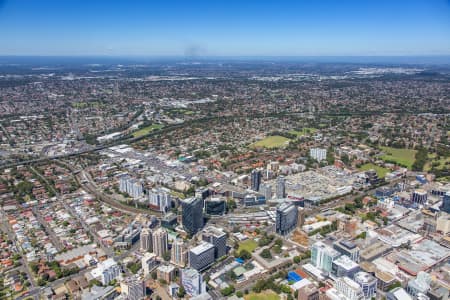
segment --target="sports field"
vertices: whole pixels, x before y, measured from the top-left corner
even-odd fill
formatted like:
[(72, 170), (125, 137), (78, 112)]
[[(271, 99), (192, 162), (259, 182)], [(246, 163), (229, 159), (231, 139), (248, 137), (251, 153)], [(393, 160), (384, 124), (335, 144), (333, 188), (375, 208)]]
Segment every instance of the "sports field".
[(132, 133), (133, 137), (139, 137), (147, 134), (154, 130), (159, 129), (160, 129), (164, 126), (160, 124), (154, 124), (140, 129)]
[(290, 140), (288, 138), (281, 136), (269, 136), (261, 140), (256, 142), (250, 145), (251, 148), (278, 148), (286, 146)]
[(366, 163), (368, 164), (365, 164), (360, 167), (359, 166), (359, 170), (363, 171), (367, 171), (368, 170), (373, 169), (376, 171), (379, 178), (384, 178), (387, 172), (388, 174), (389, 170), (383, 167), (381, 167), (371, 163)]
[(298, 137), (307, 135), (312, 134), (313, 134), (318, 130), (314, 128), (304, 128), (300, 131), (294, 130), (289, 131), (290, 134), (293, 134), (297, 136)]
[(251, 293), (245, 296), (244, 297), (245, 300), (279, 300), (280, 298), (276, 293), (270, 290), (266, 291), (264, 291), (260, 293)]
[(417, 151), (412, 149), (401, 149), (389, 147), (381, 147), (381, 149), (385, 154), (380, 158), (383, 160), (387, 161), (391, 161), (405, 166), (409, 169), (411, 169), (413, 164), (415, 160), (415, 155)]

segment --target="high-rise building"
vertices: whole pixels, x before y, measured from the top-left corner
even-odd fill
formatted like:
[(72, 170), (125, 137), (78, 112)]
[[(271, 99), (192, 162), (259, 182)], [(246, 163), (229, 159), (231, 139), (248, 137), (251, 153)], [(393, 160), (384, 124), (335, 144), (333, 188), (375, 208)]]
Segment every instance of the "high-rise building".
[(312, 284), (308, 284), (308, 285), (301, 287), (298, 291), (298, 300), (319, 300), (319, 292), (318, 288), (314, 285)]
[(342, 230), (347, 233), (354, 237), (356, 236), (356, 231), (358, 227), (358, 219), (353, 217), (348, 217), (338, 223), (341, 224), (342, 222)]
[(333, 245), (333, 248), (343, 255), (345, 255), (349, 257), (353, 261), (358, 263), (360, 259), (360, 249), (356, 244), (351, 241), (347, 240), (338, 240), (340, 241), (336, 241)]
[(285, 186), (285, 180), (284, 176), (279, 176), (276, 181), (276, 198), (280, 199), (286, 197)]
[(150, 274), (150, 273), (157, 265), (158, 264), (157, 257), (154, 253), (147, 253), (149, 252), (145, 253), (141, 260), (142, 268), (144, 272), (144, 276), (146, 276)]
[(185, 244), (182, 239), (178, 239), (173, 242), (171, 252), (171, 262), (176, 265), (183, 267), (186, 265), (188, 252)]
[(298, 220), (298, 209), (294, 204), (290, 203), (284, 203), (277, 207), (276, 214), (276, 232), (281, 235), (285, 235), (289, 233), (296, 228)]
[(152, 238), (153, 238), (151, 229), (149, 228), (144, 228), (141, 230), (140, 237), (140, 246), (141, 250), (145, 251), (149, 251), (152, 252), (153, 250), (153, 243)]
[(193, 235), (197, 233), (204, 225), (203, 212), (203, 199), (194, 197), (186, 199), (181, 201), (182, 211), (182, 223), (185, 230), (188, 234)]
[(167, 188), (161, 187), (159, 188), (155, 188), (147, 191), (147, 194), (149, 202), (149, 206), (153, 209), (163, 212), (167, 212), (171, 207), (172, 203), (170, 192)]
[(364, 298), (364, 295), (362, 290), (358, 283), (347, 277), (339, 277), (335, 282), (335, 287), (337, 291), (341, 293), (349, 300), (360, 300)]
[(202, 231), (202, 237), (203, 241), (213, 244), (215, 248), (215, 259), (217, 259), (222, 257), (227, 254), (225, 253), (227, 252), (226, 243), (227, 238), (225, 233), (220, 229), (216, 227), (210, 226), (209, 226)]
[(118, 278), (121, 273), (121, 268), (113, 258), (109, 258), (97, 264), (97, 267), (91, 271), (91, 273), (92, 277), (99, 280), (103, 285), (107, 285), (113, 280), (117, 278)]
[(157, 275), (157, 279), (161, 279), (164, 280), (169, 283), (170, 282), (174, 279), (175, 269), (176, 268), (172, 265), (161, 265), (156, 269)]
[(425, 204), (427, 201), (427, 193), (425, 190), (421, 189), (416, 189), (413, 193), (411, 197), (411, 201), (414, 203), (419, 204)]
[(443, 200), (441, 208), (441, 210), (449, 214), (450, 214), (450, 190), (443, 195)]
[(262, 184), (260, 187), (260, 193), (263, 194), (266, 200), (267, 201), (271, 199), (272, 199), (273, 194), (272, 193), (272, 186), (268, 184)]
[(262, 174), (260, 170), (256, 169), (254, 169), (251, 173), (251, 189), (255, 191), (259, 191), (261, 182)]
[(181, 276), (181, 282), (187, 294), (191, 296), (196, 296), (205, 292), (206, 292), (206, 284), (203, 280), (203, 278), (201, 274), (196, 270), (191, 268), (185, 268), (187, 269), (182, 269)]
[(319, 162), (326, 159), (327, 151), (326, 149), (318, 148), (311, 148), (310, 151), (310, 157), (314, 159)]
[(163, 218), (161, 220), (161, 226), (167, 229), (169, 229), (173, 230), (177, 225), (178, 220), (177, 219), (177, 215), (171, 212), (170, 212), (166, 214), (165, 214)]
[(141, 197), (143, 194), (143, 187), (142, 182), (131, 177), (127, 175), (126, 175), (119, 177), (119, 190), (124, 193), (126, 193), (135, 199)]
[(297, 208), (298, 212), (297, 225), (298, 227), (302, 227), (304, 225), (305, 219), (305, 209), (303, 207), (299, 207)]
[(199, 271), (202, 271), (207, 268), (214, 263), (215, 259), (215, 248), (213, 244), (206, 242), (202, 242), (201, 244), (189, 250), (189, 266)]
[(368, 273), (363, 271), (360, 271), (354, 275), (354, 280), (361, 288), (366, 299), (371, 299), (371, 298), (376, 296), (377, 284), (377, 278)]
[(224, 198), (215, 197), (211, 197), (210, 199), (205, 200), (205, 213), (209, 215), (224, 215), (226, 211), (226, 202)]
[(360, 269), (358, 264), (345, 255), (341, 255), (341, 256), (334, 260), (333, 259), (332, 265), (332, 269), (331, 274), (335, 277), (346, 277), (353, 278), (356, 273), (359, 272)]
[(163, 257), (164, 255), (168, 250), (168, 234), (166, 230), (162, 228), (158, 228), (153, 234), (153, 253), (155, 254), (159, 257)]
[(325, 272), (332, 273), (332, 265), (333, 261), (339, 257), (340, 253), (322, 242), (318, 241), (312, 245), (311, 254), (311, 263), (318, 268)]
[(120, 282), (121, 291), (121, 295), (123, 299), (130, 300), (139, 300), (144, 299), (145, 295), (145, 288), (144, 281), (139, 278), (136, 276), (131, 276), (126, 278)]

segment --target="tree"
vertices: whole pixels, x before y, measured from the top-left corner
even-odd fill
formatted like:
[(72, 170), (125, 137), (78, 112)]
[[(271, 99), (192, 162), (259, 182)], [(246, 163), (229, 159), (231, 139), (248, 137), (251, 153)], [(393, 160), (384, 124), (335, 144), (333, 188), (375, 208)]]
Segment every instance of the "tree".
[(221, 294), (226, 297), (232, 295), (230, 294), (234, 293), (235, 289), (233, 285), (231, 285), (221, 290)]
[(237, 291), (236, 294), (236, 296), (240, 298), (243, 297), (244, 293), (241, 291)]
[(264, 249), (261, 253), (260, 255), (262, 255), (260, 256), (266, 259), (271, 259), (272, 257), (271, 253), (269, 249)]
[(301, 262), (301, 260), (300, 256), (296, 256), (293, 258), (293, 262), (297, 264)]
[(252, 257), (251, 253), (247, 250), (246, 249), (242, 249), (239, 253), (239, 258), (241, 258), (246, 260), (251, 258)]
[(183, 286), (181, 285), (178, 291), (177, 295), (179, 298), (183, 298), (186, 294), (186, 292)]
[(333, 154), (333, 149), (330, 145), (330, 147), (328, 147), (327, 151), (326, 158), (328, 165), (333, 165), (335, 161), (334, 152)]
[(151, 276), (154, 281), (157, 277), (157, 274), (155, 271), (151, 273)]

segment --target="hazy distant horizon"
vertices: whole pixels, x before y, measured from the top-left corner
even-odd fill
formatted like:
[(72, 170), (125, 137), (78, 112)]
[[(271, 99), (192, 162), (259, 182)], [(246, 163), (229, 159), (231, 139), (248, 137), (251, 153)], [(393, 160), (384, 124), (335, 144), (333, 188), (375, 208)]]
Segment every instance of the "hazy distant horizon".
[(170, 56), (154, 55), (145, 56), (139, 55), (0, 55), (0, 64), (12, 64), (73, 63), (85, 64), (102, 63), (143, 63), (150, 62), (181, 61), (194, 63), (197, 62), (212, 62), (228, 61), (232, 62), (245, 61), (277, 62), (308, 63), (329, 63), (382, 64), (431, 64), (450, 64), (450, 55), (400, 55), (396, 56), (388, 55), (332, 55), (310, 56), (303, 55), (293, 56), (262, 56), (258, 55), (250, 56), (190, 56), (174, 55)]

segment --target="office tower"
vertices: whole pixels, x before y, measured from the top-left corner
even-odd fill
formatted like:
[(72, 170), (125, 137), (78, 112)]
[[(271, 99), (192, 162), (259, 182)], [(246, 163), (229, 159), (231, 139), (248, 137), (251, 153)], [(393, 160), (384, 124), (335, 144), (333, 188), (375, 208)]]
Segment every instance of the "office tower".
[(226, 235), (222, 230), (216, 227), (210, 226), (209, 226), (202, 231), (202, 237), (203, 241), (213, 244), (215, 248), (215, 259), (221, 258), (222, 256), (226, 255), (227, 250), (226, 245), (227, 236)]
[(304, 225), (305, 219), (305, 209), (303, 207), (299, 207), (297, 208), (298, 212), (297, 225), (298, 227), (302, 227)]
[(100, 280), (103, 285), (107, 285), (108, 284), (113, 280), (119, 277), (119, 276), (121, 272), (121, 268), (120, 267), (113, 258), (109, 258), (97, 264), (97, 267), (91, 271), (91, 274), (93, 278)]
[(276, 214), (276, 232), (281, 235), (285, 235), (289, 233), (296, 228), (298, 220), (298, 209), (294, 204), (290, 203), (284, 203), (277, 207)]
[(196, 296), (205, 292), (206, 292), (206, 284), (203, 280), (203, 278), (201, 274), (196, 270), (191, 268), (185, 268), (187, 269), (182, 269), (181, 274), (181, 282), (187, 294), (191, 296)]
[(311, 254), (311, 263), (318, 268), (326, 272), (331, 273), (332, 269), (332, 262), (340, 256), (340, 253), (335, 250), (322, 242), (318, 241), (312, 245)]
[(226, 202), (224, 198), (214, 197), (211, 198), (206, 200), (205, 201), (205, 213), (209, 215), (221, 215), (225, 214), (226, 210)]
[(155, 188), (147, 191), (149, 203), (149, 207), (155, 210), (157, 210), (161, 212), (167, 212), (171, 207), (172, 203), (172, 199), (170, 193), (170, 192), (167, 188), (161, 187), (159, 188)]
[(255, 191), (259, 191), (261, 182), (262, 174), (260, 170), (254, 169), (251, 173), (251, 189)]
[(203, 200), (210, 196), (210, 190), (206, 187), (199, 187), (201, 188), (197, 188), (195, 192), (195, 198), (199, 198)]
[(266, 203), (266, 199), (264, 196), (248, 194), (247, 196), (246, 194), (243, 200), (243, 204), (247, 207), (248, 206), (263, 205)]
[(161, 220), (161, 226), (167, 229), (169, 229), (173, 230), (176, 226), (178, 221), (177, 220), (177, 215), (171, 212), (170, 212), (166, 214), (165, 214), (163, 218)]
[(345, 255), (349, 257), (353, 261), (358, 263), (360, 259), (360, 250), (358, 246), (354, 243), (348, 240), (340, 240), (333, 243), (333, 248), (343, 255)]
[(448, 192), (446, 192), (443, 197), (443, 201), (442, 203), (441, 210), (449, 214), (450, 214), (450, 191)]
[(416, 189), (413, 193), (411, 197), (411, 201), (414, 203), (419, 204), (425, 204), (427, 201), (427, 193), (425, 190), (421, 189)]
[(204, 225), (203, 212), (203, 199), (194, 197), (186, 199), (181, 201), (182, 211), (182, 223), (185, 230), (188, 234), (193, 235), (197, 233)]
[(183, 267), (186, 265), (188, 252), (185, 244), (182, 239), (178, 239), (172, 244), (171, 255), (171, 262), (176, 265)]
[(201, 244), (189, 250), (189, 266), (199, 271), (201, 271), (205, 269), (215, 262), (215, 248), (213, 244), (206, 242), (202, 242)]
[(276, 181), (276, 198), (280, 199), (286, 197), (285, 186), (285, 180), (284, 176), (279, 176)]
[(364, 294), (361, 288), (358, 283), (347, 277), (339, 277), (335, 282), (335, 287), (337, 291), (341, 293), (349, 300), (360, 300), (364, 298)]
[(326, 149), (318, 148), (311, 148), (310, 151), (310, 157), (314, 159), (319, 162), (326, 159), (327, 151)]
[(152, 238), (153, 238), (151, 229), (149, 228), (143, 228), (140, 234), (140, 246), (141, 250), (145, 251), (149, 251), (152, 252), (153, 250), (153, 243)]
[(260, 193), (263, 194), (266, 200), (267, 201), (271, 199), (272, 199), (272, 186), (268, 184), (262, 184), (260, 187)]
[(301, 287), (298, 291), (298, 300), (319, 300), (319, 291), (316, 286), (312, 284), (308, 284), (308, 285)]
[(142, 280), (136, 276), (131, 276), (126, 278), (120, 282), (121, 294), (122, 297), (127, 300), (137, 300), (144, 299), (145, 293), (145, 288), (144, 281)]
[(375, 277), (368, 273), (363, 271), (360, 271), (354, 275), (354, 280), (361, 288), (363, 292), (366, 299), (370, 299), (376, 295), (377, 285), (377, 280)]
[(374, 169), (370, 169), (365, 172), (366, 178), (366, 183), (371, 183), (369, 184), (374, 185), (378, 183), (379, 181), (378, 175), (376, 171)]
[(145, 253), (141, 260), (142, 268), (144, 272), (144, 276), (146, 276), (150, 274), (150, 273), (157, 265), (158, 264), (157, 257), (154, 253), (147, 253), (149, 252)]
[(164, 255), (168, 250), (168, 234), (166, 230), (162, 228), (158, 228), (153, 234), (153, 253), (155, 254), (159, 257), (163, 257)]
[(333, 259), (332, 265), (332, 269), (331, 274), (336, 277), (346, 277), (353, 278), (356, 273), (360, 271), (359, 265), (354, 261), (349, 258), (349, 257), (345, 255), (341, 255), (341, 256), (334, 260)]

